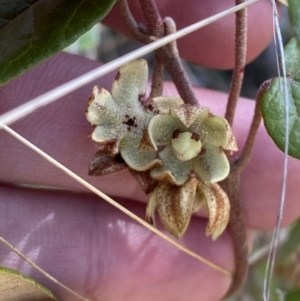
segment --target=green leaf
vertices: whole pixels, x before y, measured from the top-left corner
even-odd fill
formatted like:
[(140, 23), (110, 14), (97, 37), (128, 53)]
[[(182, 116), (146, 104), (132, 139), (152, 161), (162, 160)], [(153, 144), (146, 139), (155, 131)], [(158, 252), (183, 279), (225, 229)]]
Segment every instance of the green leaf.
[[(285, 55), (287, 74), (288, 95), (289, 117), (288, 123), (289, 129), (289, 147), (288, 154), (293, 157), (300, 159), (300, 49), (295, 39), (292, 39), (285, 48)], [(262, 98), (261, 108), (265, 126), (268, 133), (274, 141), (277, 146), (283, 151), (284, 150), (285, 136), (285, 101), (283, 85), (283, 79), (275, 78), (272, 81), (270, 86), (264, 94)]]
[(300, 234), (299, 236), (300, 230), (300, 217), (292, 226), (289, 232), (288, 237), (281, 248), (280, 247), (279, 255), (279, 259), (278, 261), (283, 264), (291, 259), (291, 255), (296, 251), (300, 250)]
[(291, 39), (285, 48), (285, 53), (286, 67), (287, 77), (291, 78), (295, 81), (300, 82), (300, 49), (299, 44), (298, 44), (296, 39)]
[(289, 16), (291, 23), (295, 36), (299, 43), (300, 43), (300, 1), (298, 0), (288, 0), (289, 8)]
[(65, 48), (90, 29), (94, 25), (105, 17), (112, 7), (116, 0), (12, 0), (0, 0), (0, 85), (5, 83), (30, 68)]
[(31, 278), (21, 274), (17, 271), (4, 267), (0, 267), (0, 291), (1, 301), (59, 301), (51, 292), (51, 291), (41, 285)]
[(300, 299), (300, 289), (298, 289), (296, 290), (288, 291), (285, 296), (285, 299), (283, 300), (288, 301), (299, 301)]

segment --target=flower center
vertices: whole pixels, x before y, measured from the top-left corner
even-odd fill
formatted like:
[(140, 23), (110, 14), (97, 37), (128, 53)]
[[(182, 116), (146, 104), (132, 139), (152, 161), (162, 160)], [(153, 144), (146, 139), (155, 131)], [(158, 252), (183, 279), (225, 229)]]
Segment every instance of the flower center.
[[(202, 143), (201, 142), (198, 135), (196, 133), (184, 132), (179, 133), (175, 131), (174, 130), (173, 137), (171, 143), (173, 150), (174, 153), (177, 158), (182, 161), (186, 161), (191, 159), (197, 156), (200, 152), (202, 147)], [(175, 136), (174, 134), (176, 132)]]

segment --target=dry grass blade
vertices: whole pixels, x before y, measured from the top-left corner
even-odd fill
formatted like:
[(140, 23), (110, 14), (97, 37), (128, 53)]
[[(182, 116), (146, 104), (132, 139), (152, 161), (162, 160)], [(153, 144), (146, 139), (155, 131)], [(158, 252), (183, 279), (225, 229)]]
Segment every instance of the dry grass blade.
[(59, 281), (41, 268), (33, 262), (28, 258), (12, 245), (5, 239), (2, 237), (0, 237), (0, 241), (4, 244), (19, 256), (28, 263), (35, 269), (52, 281), (78, 298), (84, 301), (92, 301), (89, 299), (85, 298), (79, 294), (72, 290), (68, 287)]
[(278, 69), (282, 70), (283, 84), (280, 89), (284, 91), (285, 105), (285, 136), (284, 153), (284, 157), (282, 177), (282, 185), (280, 201), (276, 223), (272, 237), (265, 275), (264, 280), (263, 297), (264, 301), (268, 301), (270, 296), (271, 283), (272, 279), (278, 244), (280, 227), (283, 215), (284, 206), (286, 197), (287, 180), (288, 168), (288, 158), (289, 136), (289, 101), (287, 81), (285, 62), (284, 52), (282, 39), (279, 25), (278, 16), (275, 0), (271, 0), (273, 10), (274, 24), (274, 29), (275, 31), (279, 49), (279, 53), (277, 56), (279, 59), (277, 63), (281, 65)]
[(224, 11), (201, 21), (197, 22), (178, 31), (143, 47), (106, 64), (87, 73), (35, 98), (16, 108), (0, 116), (0, 130), (4, 124), (8, 125), (30, 114), (39, 108), (47, 105), (72, 92), (92, 81), (120, 67), (129, 61), (139, 58), (169, 43), (210, 24), (228, 15), (255, 3), (260, 0), (249, 0), (249, 1)]
[(131, 212), (93, 186), (81, 178), (70, 170), (47, 154), (24, 138), (20, 135), (7, 126), (2, 123), (1, 127), (15, 138), (40, 155), (46, 160), (64, 172), (72, 178), (91, 191), (118, 209), (137, 222), (176, 247), (190, 256), (205, 264), (215, 270), (223, 274), (230, 276), (232, 273), (220, 267), (190, 250), (172, 239)]

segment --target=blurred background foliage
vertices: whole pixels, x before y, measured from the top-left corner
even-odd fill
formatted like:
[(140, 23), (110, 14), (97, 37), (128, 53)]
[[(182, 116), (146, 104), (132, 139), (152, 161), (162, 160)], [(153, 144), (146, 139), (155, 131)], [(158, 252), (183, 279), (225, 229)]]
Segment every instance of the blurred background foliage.
[[(279, 242), (279, 247), (275, 266), (270, 301), (300, 301), (300, 218), (291, 226), (281, 230)], [(97, 24), (93, 28), (65, 50), (71, 53), (82, 55), (90, 59), (100, 61), (104, 63), (115, 59), (140, 47), (142, 45), (137, 43), (101, 24)], [(250, 269), (246, 284), (241, 292), (229, 301), (251, 301), (262, 300), (263, 286), (267, 260), (272, 233), (264, 231), (253, 231), (253, 248), (249, 260)], [(241, 94), (242, 96), (254, 99), (257, 91), (261, 84), (266, 80), (278, 76), (274, 42), (255, 59), (255, 60), (246, 66), (245, 71), (245, 77)], [(228, 92), (232, 75), (232, 70), (222, 71), (209, 69), (184, 61), (184, 66), (193, 85), (221, 91)], [(283, 37), (284, 45), (288, 42), (293, 35), (288, 16), (287, 9), (283, 8), (281, 23), (281, 29)], [(151, 74), (153, 63), (153, 54), (149, 54), (145, 58), (148, 62)], [(170, 79), (166, 73), (165, 78)]]

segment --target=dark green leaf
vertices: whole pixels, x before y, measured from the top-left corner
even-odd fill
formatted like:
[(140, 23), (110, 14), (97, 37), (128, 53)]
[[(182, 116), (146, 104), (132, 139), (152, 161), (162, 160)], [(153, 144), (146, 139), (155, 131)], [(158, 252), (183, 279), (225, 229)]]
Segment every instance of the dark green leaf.
[(285, 298), (284, 300), (287, 301), (299, 301), (300, 299), (300, 289), (296, 290), (290, 291), (286, 293)]
[(21, 274), (17, 271), (4, 267), (0, 267), (0, 293), (1, 301), (46, 301), (57, 301), (58, 299), (46, 288), (41, 285), (31, 278)]
[(72, 43), (99, 21), (109, 12), (116, 0), (0, 0), (0, 85), (6, 82), (42, 61), (50, 57)]
[[(288, 76), (287, 80), (288, 84), (288, 93), (289, 97), (288, 101), (289, 109), (289, 118), (288, 122), (289, 132), (289, 155), (294, 157), (300, 159), (300, 76), (299, 72), (300, 60), (300, 50), (298, 45), (293, 38), (286, 47), (285, 50), (285, 56), (287, 72)], [(272, 82), (270, 86), (263, 96), (262, 101), (261, 108), (266, 129), (278, 147), (284, 151), (286, 119), (285, 118), (285, 101), (283, 85), (283, 79), (275, 78)]]
[(289, 6), (289, 15), (292, 26), (295, 36), (300, 44), (300, 1), (298, 0), (288, 0)]

